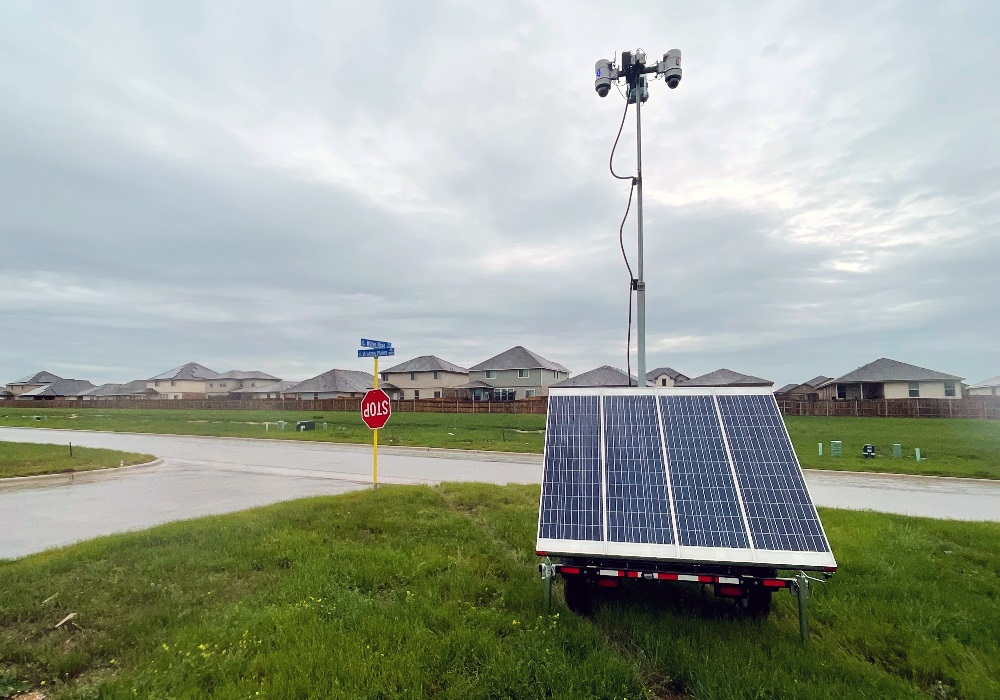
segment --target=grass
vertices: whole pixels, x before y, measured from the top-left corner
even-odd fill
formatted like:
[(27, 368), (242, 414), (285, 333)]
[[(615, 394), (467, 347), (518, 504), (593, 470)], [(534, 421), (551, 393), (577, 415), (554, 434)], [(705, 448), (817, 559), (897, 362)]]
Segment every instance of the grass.
[[(1000, 479), (1000, 421), (955, 419), (864, 418), (788, 416), (785, 421), (804, 467), (814, 468)], [(150, 409), (82, 410), (33, 408), (20, 410), (7, 409), (0, 411), (0, 426), (31, 427), (287, 439), (349, 443), (371, 443), (371, 433), (355, 412), (270, 411), (229, 411)], [(539, 453), (543, 450), (545, 417), (541, 415), (415, 413), (396, 412), (379, 435), (380, 444)], [(316, 420), (317, 431), (296, 432), (293, 424), (298, 420)], [(861, 459), (861, 447), (868, 442), (876, 445), (877, 457), (873, 460)], [(845, 457), (835, 458), (829, 454), (831, 440), (842, 440)], [(892, 458), (892, 443), (903, 445), (904, 458)], [(289, 422), (285, 430), (263, 424), (280, 420)], [(920, 447), (923, 459), (919, 463), (914, 460), (914, 448)], [(824, 442), (824, 457), (818, 457), (816, 445)]]
[(0, 478), (19, 477), (95, 470), (120, 466), (122, 461), (126, 465), (140, 464), (151, 461), (155, 458), (149, 455), (114, 451), (115, 450), (73, 447), (71, 456), (69, 445), (51, 445), (7, 442), (0, 441)]
[[(842, 569), (827, 584), (815, 587), (811, 603), (813, 638), (804, 648), (798, 641), (796, 609), (791, 595), (777, 596), (773, 616), (760, 622), (737, 615), (732, 604), (682, 584), (647, 591), (624, 591), (599, 605), (594, 619), (577, 618), (556, 602), (556, 616), (545, 616), (533, 549), (538, 487), (447, 484), (439, 487), (399, 487), (305, 500), (100, 539), (0, 564), (0, 696), (41, 688), (52, 698), (241, 698), (245, 697), (304, 698), (534, 698), (995, 698), (1000, 696), (1000, 525), (927, 520), (869, 513), (823, 510), (822, 516)], [(77, 616), (56, 630), (55, 625), (72, 612)]]
[[(866, 418), (842, 417), (803, 417), (787, 416), (785, 421), (801, 462), (805, 467), (839, 470), (884, 472), (1000, 479), (1000, 421), (956, 419)], [(830, 456), (830, 440), (842, 440), (844, 457), (838, 458)], [(867, 442), (876, 446), (875, 459), (862, 459), (862, 448)], [(895, 442), (903, 446), (903, 458), (893, 458), (892, 446)], [(824, 456), (818, 456), (818, 442), (824, 442)], [(915, 462), (915, 448), (921, 448), (921, 462)]]

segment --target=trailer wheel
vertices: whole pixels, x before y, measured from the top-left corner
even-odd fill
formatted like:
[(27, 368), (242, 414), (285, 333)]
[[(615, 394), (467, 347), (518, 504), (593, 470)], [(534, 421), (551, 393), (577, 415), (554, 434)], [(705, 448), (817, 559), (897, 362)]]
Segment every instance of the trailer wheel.
[(772, 596), (772, 590), (760, 586), (751, 586), (746, 592), (737, 602), (743, 610), (752, 617), (759, 618), (768, 616), (771, 612)]
[(592, 613), (593, 605), (591, 587), (588, 580), (583, 576), (575, 575), (563, 576), (564, 586), (564, 596), (567, 607), (570, 611), (582, 616), (588, 616)]

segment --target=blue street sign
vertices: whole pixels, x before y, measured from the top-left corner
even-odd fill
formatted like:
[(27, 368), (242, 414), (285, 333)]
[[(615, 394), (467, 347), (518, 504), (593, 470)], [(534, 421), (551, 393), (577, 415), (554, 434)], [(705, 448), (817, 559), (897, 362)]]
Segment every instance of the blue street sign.
[(358, 350), (358, 358), (373, 357), (378, 357), (393, 356), (395, 351), (390, 347), (388, 348), (379, 348), (362, 350)]
[(365, 348), (384, 349), (389, 349), (392, 347), (391, 342), (366, 339), (362, 338), (360, 342), (361, 347)]

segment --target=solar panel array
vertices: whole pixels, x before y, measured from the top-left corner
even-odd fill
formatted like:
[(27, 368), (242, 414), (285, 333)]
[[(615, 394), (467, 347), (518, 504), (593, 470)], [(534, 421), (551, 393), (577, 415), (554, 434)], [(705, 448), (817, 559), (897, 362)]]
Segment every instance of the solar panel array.
[(660, 389), (552, 390), (549, 400), (537, 549), (555, 554), (588, 554), (810, 568), (836, 565), (773, 395), (763, 390)]

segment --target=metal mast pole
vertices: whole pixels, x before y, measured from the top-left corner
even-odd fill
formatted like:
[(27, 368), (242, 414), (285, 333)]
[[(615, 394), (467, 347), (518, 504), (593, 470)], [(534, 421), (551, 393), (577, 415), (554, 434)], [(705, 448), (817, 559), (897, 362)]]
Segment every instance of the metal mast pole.
[(645, 317), (645, 288), (643, 266), (643, 209), (642, 186), (641, 135), (641, 100), (639, 92), (640, 81), (636, 80), (635, 94), (637, 133), (637, 201), (638, 227), (638, 257), (636, 286), (637, 300), (637, 374), (638, 386), (644, 388), (646, 384)]

